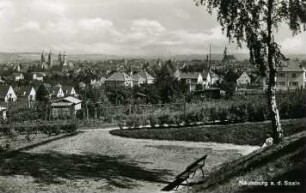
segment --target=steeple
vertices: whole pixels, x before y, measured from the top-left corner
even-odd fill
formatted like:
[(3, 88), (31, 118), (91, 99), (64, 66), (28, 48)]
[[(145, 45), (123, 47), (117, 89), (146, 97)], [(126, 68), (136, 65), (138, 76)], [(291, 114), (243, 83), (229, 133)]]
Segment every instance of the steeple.
[(48, 63), (49, 67), (52, 67), (52, 53), (50, 48), (48, 56)]
[(62, 66), (67, 66), (68, 64), (67, 65), (66, 55), (67, 57), (65, 50), (64, 53), (62, 55)]
[(60, 51), (58, 55), (58, 60), (59, 64), (62, 64), (62, 55)]
[(66, 61), (66, 55), (67, 57), (66, 52), (64, 52), (63, 57), (63, 61)]
[(226, 58), (227, 54), (227, 47), (225, 45), (224, 54), (224, 58)]
[[(210, 71), (211, 65), (211, 45), (210, 43), (209, 51), (209, 55), (208, 68)], [(207, 57), (208, 59), (208, 56)]]
[(41, 63), (45, 62), (44, 50), (43, 48), (41, 55)]

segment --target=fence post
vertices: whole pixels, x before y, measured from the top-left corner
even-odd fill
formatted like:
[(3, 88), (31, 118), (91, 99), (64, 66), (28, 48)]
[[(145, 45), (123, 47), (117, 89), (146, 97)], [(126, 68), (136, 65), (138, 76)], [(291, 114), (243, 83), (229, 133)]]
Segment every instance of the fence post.
[(97, 107), (95, 107), (94, 110), (94, 118), (97, 119)]
[(184, 100), (184, 119), (186, 119), (186, 100)]
[(86, 119), (88, 122), (89, 118), (89, 114), (88, 105), (86, 103)]

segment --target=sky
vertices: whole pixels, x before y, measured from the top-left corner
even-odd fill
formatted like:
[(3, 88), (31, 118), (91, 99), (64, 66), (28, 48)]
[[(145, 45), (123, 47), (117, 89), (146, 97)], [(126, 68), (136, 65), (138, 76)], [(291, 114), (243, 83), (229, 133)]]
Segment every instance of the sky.
[[(235, 44), (231, 44), (223, 34), (215, 16), (209, 15), (204, 7), (196, 7), (193, 0), (51, 0), (0, 0), (0, 52), (39, 52), (43, 49), (55, 52), (66, 51), (67, 53), (80, 54), (90, 53), (101, 54), (130, 56), (147, 55), (154, 56), (202, 54), (207, 54), (211, 44), (213, 53), (222, 53), (226, 44), (229, 48), (229, 52), (236, 53), (248, 53), (246, 48), (239, 49)], [(282, 47), (282, 51), (287, 54), (306, 54), (306, 32), (293, 37), (286, 25), (281, 25), (276, 38)]]

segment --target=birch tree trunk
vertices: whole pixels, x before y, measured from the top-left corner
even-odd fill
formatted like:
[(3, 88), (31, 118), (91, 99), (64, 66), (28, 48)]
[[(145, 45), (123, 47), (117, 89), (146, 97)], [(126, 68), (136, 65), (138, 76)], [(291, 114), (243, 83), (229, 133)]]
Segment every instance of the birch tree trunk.
[(283, 139), (283, 131), (281, 126), (279, 112), (276, 101), (276, 84), (277, 77), (276, 70), (270, 70), (269, 77), (269, 81), (267, 93), (269, 111), (270, 115), (270, 118), (272, 126), (274, 143), (278, 143), (282, 141)]
[(283, 139), (283, 131), (281, 126), (279, 113), (276, 101), (276, 86), (277, 74), (275, 60), (273, 57), (275, 54), (275, 49), (273, 46), (272, 27), (273, 23), (272, 18), (273, 20), (272, 12), (273, 14), (274, 0), (268, 0), (268, 8), (267, 25), (268, 35), (267, 39), (268, 51), (268, 55), (269, 77), (268, 88), (267, 92), (268, 104), (270, 116), (272, 127), (274, 143), (278, 143), (282, 141)]

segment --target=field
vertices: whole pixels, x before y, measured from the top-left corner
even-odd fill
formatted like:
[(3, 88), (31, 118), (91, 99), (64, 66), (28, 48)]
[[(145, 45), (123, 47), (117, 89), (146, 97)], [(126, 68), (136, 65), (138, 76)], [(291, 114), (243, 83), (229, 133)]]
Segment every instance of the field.
[(23, 151), (12, 157), (0, 157), (0, 192), (66, 192), (157, 192), (169, 182), (189, 164), (205, 154), (208, 154), (207, 165), (204, 170), (208, 172), (213, 168), (226, 161), (234, 159), (250, 152), (258, 148), (257, 146), (243, 146), (227, 144), (192, 142), (168, 141), (147, 140), (131, 139), (119, 137), (109, 134), (110, 129), (97, 129), (93, 130), (83, 130), (83, 132), (73, 137), (62, 139), (43, 145), (27, 151)]

